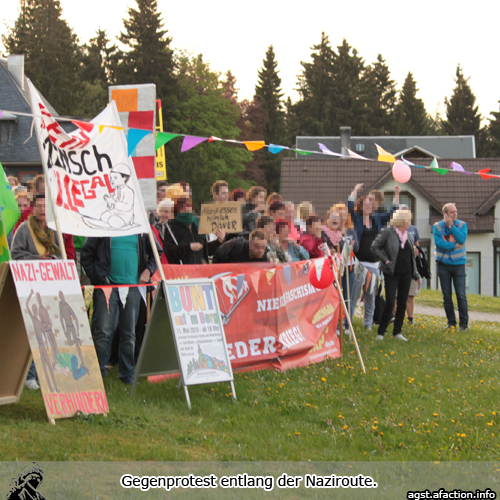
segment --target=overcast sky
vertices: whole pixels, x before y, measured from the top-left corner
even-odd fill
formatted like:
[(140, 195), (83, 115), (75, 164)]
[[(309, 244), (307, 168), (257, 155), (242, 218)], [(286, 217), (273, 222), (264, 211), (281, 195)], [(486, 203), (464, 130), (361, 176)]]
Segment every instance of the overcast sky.
[[(417, 96), (423, 99), (428, 112), (433, 113), (439, 108), (444, 113), (444, 99), (452, 94), (456, 65), (460, 63), (475, 95), (483, 118), (499, 110), (500, 90), (500, 66), (497, 59), (500, 36), (499, 21), (500, 3), (483, 0), (468, 3), (445, 0), (421, 0), (416, 3), (387, 0), (381, 2), (362, 0), (355, 2), (318, 0), (311, 2), (260, 0), (241, 2), (221, 0), (186, 0), (182, 1), (158, 0), (159, 9), (169, 34), (173, 38), (172, 47), (203, 55), (213, 69), (223, 73), (229, 70), (236, 76), (240, 99), (252, 97), (260, 68), (269, 44), (274, 46), (284, 93), (295, 101), (297, 76), (301, 71), (301, 61), (309, 61), (313, 44), (319, 43), (322, 30), (327, 34), (333, 47), (340, 45), (344, 37), (357, 50), (366, 63), (374, 62), (379, 52), (385, 59), (399, 90), (408, 72), (412, 72), (420, 90)], [(122, 30), (128, 6), (136, 7), (135, 0), (61, 0), (63, 15), (83, 43), (92, 38), (99, 27), (106, 29), (111, 40)], [(0, 12), (0, 27), (5, 34), (5, 24), (11, 26), (19, 14), (19, 4), (14, 0), (3, 0)]]

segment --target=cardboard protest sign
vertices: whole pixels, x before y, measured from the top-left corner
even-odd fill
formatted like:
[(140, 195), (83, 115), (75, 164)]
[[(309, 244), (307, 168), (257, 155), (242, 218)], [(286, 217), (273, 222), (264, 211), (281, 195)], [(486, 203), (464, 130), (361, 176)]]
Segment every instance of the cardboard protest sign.
[(180, 372), (189, 408), (190, 402), (187, 386), (192, 385), (222, 382), (230, 382), (234, 398), (233, 374), (226, 343), (223, 323), (219, 308), (215, 286), (212, 280), (200, 278), (192, 280), (179, 280), (163, 282), (156, 295), (135, 372), (133, 392), (139, 376), (166, 374)]
[(135, 169), (145, 207), (150, 210), (156, 209), (157, 194), (156, 189), (156, 153), (155, 149), (156, 101), (156, 86), (152, 84), (139, 84), (135, 85), (109, 86), (109, 102), (115, 101), (119, 113), (119, 117), (128, 139), (129, 150)]
[(10, 268), (15, 285), (24, 323), (49, 419), (70, 417), (79, 412), (87, 414), (94, 413), (108, 413), (109, 409), (98, 362), (94, 347), (78, 278), (75, 261), (48, 260), (10, 261)]
[[(63, 233), (85, 236), (121, 236), (149, 232), (150, 228), (141, 195), (133, 163), (127, 152), (127, 142), (119, 118), (115, 103), (110, 105), (89, 123), (75, 122), (79, 129), (69, 135), (62, 129), (43, 103), (35, 87), (29, 82), (31, 104), (35, 119), (35, 127), (40, 147), (47, 180), (46, 189), (50, 188), (56, 215)], [(47, 202), (47, 218), (49, 227), (55, 230), (54, 215), (51, 204)]]
[(227, 203), (213, 204), (202, 204), (200, 214), (199, 234), (215, 233), (219, 229), (229, 233), (240, 232), (243, 230), (242, 223), (242, 203), (236, 202), (225, 202)]

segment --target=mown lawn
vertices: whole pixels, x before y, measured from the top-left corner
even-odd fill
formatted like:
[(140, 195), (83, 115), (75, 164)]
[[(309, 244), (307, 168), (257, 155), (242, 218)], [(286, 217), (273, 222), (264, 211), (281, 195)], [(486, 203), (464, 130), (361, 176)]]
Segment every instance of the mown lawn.
[(105, 381), (110, 411), (109, 416), (84, 416), (58, 421), (55, 427), (47, 423), (41, 393), (25, 390), (19, 404), (0, 407), (0, 455), (3, 460), (241, 460), (245, 461), (270, 460), (355, 461), (378, 460), (496, 460), (500, 458), (500, 398), (498, 334), (500, 325), (496, 323), (476, 323), (465, 333), (444, 331), (445, 320), (422, 316), (414, 326), (406, 326), (403, 333), (410, 339), (407, 343), (387, 338), (382, 342), (374, 342), (375, 332), (365, 332), (356, 318), (355, 325), (367, 372), (362, 374), (352, 343), (345, 340), (343, 358), (282, 373), (271, 371), (237, 373), (234, 378), (238, 401), (234, 403), (228, 384), (190, 387), (192, 410), (188, 410), (183, 392), (176, 389), (176, 379), (154, 385), (142, 380), (133, 398), (129, 397), (130, 389), (120, 383), (115, 369)]
[[(500, 314), (500, 297), (493, 297), (478, 295), (467, 295), (469, 310)], [(422, 289), (416, 299), (418, 304), (430, 307), (434, 307), (443, 309), (443, 303), (442, 292), (439, 290), (434, 290)], [(455, 294), (453, 294), (453, 300), (456, 310), (457, 308), (457, 303)]]

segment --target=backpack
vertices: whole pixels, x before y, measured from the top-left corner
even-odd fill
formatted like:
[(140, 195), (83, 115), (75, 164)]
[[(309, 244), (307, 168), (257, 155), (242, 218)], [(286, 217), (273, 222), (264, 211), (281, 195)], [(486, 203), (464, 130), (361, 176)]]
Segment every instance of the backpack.
[(416, 246), (419, 252), (417, 257), (416, 255), (416, 262), (417, 270), (419, 274), (422, 278), (431, 279), (431, 272), (430, 267), (424, 252), (422, 250), (419, 246)]

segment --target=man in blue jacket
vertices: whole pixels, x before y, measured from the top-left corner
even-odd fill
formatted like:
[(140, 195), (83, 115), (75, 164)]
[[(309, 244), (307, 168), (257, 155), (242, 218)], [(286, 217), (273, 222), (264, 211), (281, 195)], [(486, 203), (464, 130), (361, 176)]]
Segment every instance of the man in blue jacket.
[(442, 290), (444, 306), (448, 322), (447, 328), (456, 328), (456, 320), (452, 297), (452, 280), (456, 293), (459, 311), (460, 331), (467, 331), (468, 325), (468, 307), (466, 293), (466, 273), (465, 269), (466, 257), (466, 251), (465, 244), (468, 233), (468, 228), (465, 222), (457, 219), (457, 209), (454, 203), (449, 203), (443, 206), (443, 220), (433, 225), (433, 233), (435, 245), (435, 253), (437, 268)]

